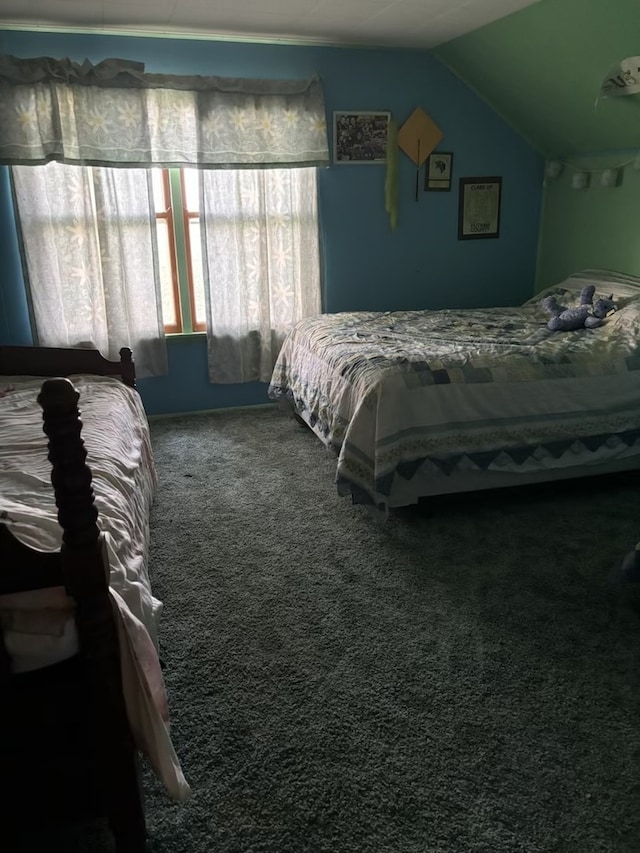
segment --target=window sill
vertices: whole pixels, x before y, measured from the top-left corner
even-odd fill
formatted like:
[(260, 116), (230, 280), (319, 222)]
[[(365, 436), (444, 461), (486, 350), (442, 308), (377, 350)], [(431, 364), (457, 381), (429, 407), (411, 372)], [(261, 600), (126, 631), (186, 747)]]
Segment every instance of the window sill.
[(186, 342), (198, 339), (206, 338), (206, 332), (202, 331), (203, 332), (190, 332), (170, 333), (165, 336), (168, 342)]

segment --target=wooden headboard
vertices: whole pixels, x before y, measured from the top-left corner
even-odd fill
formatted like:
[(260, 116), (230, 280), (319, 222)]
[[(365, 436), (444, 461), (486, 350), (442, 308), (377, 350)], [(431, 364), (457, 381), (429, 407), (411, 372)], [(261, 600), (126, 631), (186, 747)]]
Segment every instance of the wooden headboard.
[(25, 375), (59, 377), (85, 373), (89, 374), (120, 377), (125, 384), (135, 388), (135, 368), (131, 349), (127, 347), (120, 348), (120, 362), (111, 361), (103, 357), (99, 351), (94, 349), (17, 346), (0, 346), (0, 375)]

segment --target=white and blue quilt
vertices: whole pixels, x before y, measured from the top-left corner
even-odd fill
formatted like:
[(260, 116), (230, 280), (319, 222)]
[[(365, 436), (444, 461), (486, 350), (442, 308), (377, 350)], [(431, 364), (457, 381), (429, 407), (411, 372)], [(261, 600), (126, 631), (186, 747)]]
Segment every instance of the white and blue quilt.
[[(273, 399), (289, 401), (322, 441), (338, 453), (337, 480), (339, 492), (382, 509), (398, 504), (393, 492), (411, 493), (406, 484), (433, 471), (446, 476), (461, 470), (517, 472), (575, 464), (592, 458), (596, 466), (605, 460), (640, 456), (640, 280), (617, 274), (585, 270), (517, 307), (459, 310), (338, 313), (306, 318), (293, 328), (282, 346), (268, 392)], [(580, 288), (589, 283), (596, 284), (596, 296), (613, 294), (620, 308), (597, 329), (568, 332), (550, 332), (540, 300), (551, 292), (566, 304), (578, 304)]]

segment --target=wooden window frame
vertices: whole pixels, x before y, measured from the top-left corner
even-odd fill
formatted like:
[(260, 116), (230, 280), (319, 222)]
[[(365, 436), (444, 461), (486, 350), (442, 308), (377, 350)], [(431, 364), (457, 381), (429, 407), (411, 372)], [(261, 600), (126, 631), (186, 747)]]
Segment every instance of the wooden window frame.
[(188, 288), (190, 304), (192, 328), (193, 332), (202, 332), (206, 331), (206, 322), (196, 322), (196, 316), (195, 293), (193, 277), (193, 262), (192, 258), (190, 225), (191, 221), (200, 219), (200, 211), (190, 211), (187, 205), (184, 174), (184, 170), (180, 169), (181, 203), (186, 256), (187, 264)]
[(170, 174), (168, 169), (162, 169), (162, 181), (164, 210), (156, 213), (156, 220), (166, 220), (169, 239), (169, 250), (171, 271), (172, 287), (175, 310), (176, 324), (164, 324), (165, 334), (178, 334), (183, 332), (183, 325), (178, 274), (177, 259), (175, 241), (175, 224), (173, 208), (171, 203)]

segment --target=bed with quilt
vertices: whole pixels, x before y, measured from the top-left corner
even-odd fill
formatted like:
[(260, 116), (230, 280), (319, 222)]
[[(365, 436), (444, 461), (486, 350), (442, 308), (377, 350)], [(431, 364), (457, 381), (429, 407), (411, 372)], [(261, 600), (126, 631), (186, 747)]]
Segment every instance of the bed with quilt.
[[(78, 715), (72, 733), (79, 756), (67, 751), (53, 759), (53, 772), (75, 790), (61, 792), (68, 802), (84, 797), (83, 773), (63, 775), (76, 760), (100, 765), (96, 775), (109, 784), (92, 804), (107, 811), (119, 850), (144, 849), (144, 815), (136, 791), (135, 752), (143, 751), (172, 798), (182, 800), (190, 793), (170, 738), (166, 700), (157, 644), (157, 623), (162, 604), (152, 595), (147, 566), (150, 512), (156, 480), (147, 419), (137, 391), (118, 376), (77, 373), (66, 379), (43, 380), (45, 375), (57, 375), (56, 360), (64, 367), (82, 363), (112, 365), (95, 352), (0, 347), (0, 518), (0, 679), (4, 693), (1, 737), (5, 756), (13, 743), (22, 743), (14, 773), (27, 773), (24, 785), (35, 788), (32, 763), (63, 741), (61, 731), (42, 735), (46, 722), (37, 717), (41, 706), (51, 718), (61, 706)], [(56, 798), (49, 779), (43, 798), (48, 809)], [(34, 367), (42, 374), (37, 377), (27, 375)], [(33, 819), (43, 819), (36, 809)]]
[[(273, 399), (287, 402), (294, 411), (337, 456), (337, 485), (339, 493), (383, 511), (416, 502), (422, 497), (640, 468), (640, 279), (609, 271), (585, 270), (536, 295), (520, 307), (457, 310), (341, 313), (304, 319), (291, 330), (281, 348), (268, 392)], [(597, 296), (613, 296), (618, 308), (599, 328), (562, 332), (549, 331), (541, 299), (552, 294), (565, 304), (578, 304), (581, 288), (594, 284)]]

